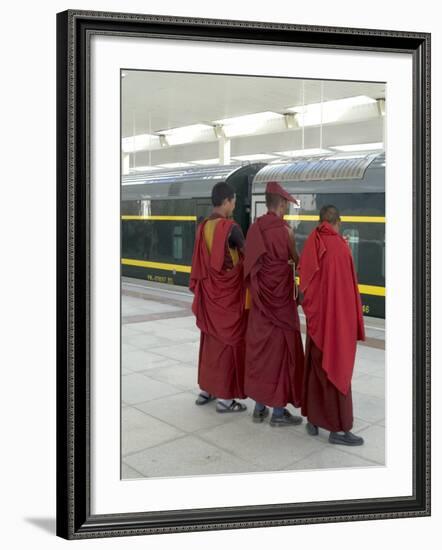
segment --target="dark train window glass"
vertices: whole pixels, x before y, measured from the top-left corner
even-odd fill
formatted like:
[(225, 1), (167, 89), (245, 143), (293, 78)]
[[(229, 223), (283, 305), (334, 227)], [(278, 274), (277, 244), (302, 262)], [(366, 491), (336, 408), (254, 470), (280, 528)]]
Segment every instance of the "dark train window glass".
[(385, 279), (382, 272), (383, 270), (383, 247), (380, 241), (367, 241), (361, 240), (360, 242), (359, 251), (360, 257), (364, 259), (359, 264), (357, 271), (358, 279), (361, 284), (369, 284), (383, 286), (385, 283)]
[(358, 271), (359, 261), (359, 233), (358, 229), (353, 228), (351, 229), (344, 229), (343, 236), (347, 238), (352, 254), (356, 271)]

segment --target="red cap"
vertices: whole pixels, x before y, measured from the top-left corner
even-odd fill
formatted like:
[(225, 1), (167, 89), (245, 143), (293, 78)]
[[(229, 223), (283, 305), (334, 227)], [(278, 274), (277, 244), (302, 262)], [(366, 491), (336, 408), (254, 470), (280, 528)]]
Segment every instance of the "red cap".
[(266, 193), (279, 195), (286, 199), (288, 201), (296, 204), (299, 205), (299, 202), (282, 187), (281, 186), (278, 182), (274, 181), (269, 181), (266, 186), (266, 190), (265, 191)]

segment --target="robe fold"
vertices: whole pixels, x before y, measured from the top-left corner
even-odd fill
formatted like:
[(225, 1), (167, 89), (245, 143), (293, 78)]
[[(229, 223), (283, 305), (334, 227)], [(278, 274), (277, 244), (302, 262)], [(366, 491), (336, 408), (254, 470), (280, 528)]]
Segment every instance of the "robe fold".
[(246, 248), (244, 266), (244, 274), (251, 299), (246, 338), (246, 354), (245, 393), (257, 402), (273, 407), (283, 407), (290, 403), (297, 407), (301, 404), (304, 357), (297, 307), (294, 297), (294, 278), (293, 267), (289, 263), (291, 256), (291, 245), (286, 222), (274, 214), (269, 212), (256, 220), (249, 229), (246, 240)]
[(362, 307), (351, 251), (345, 239), (327, 222), (322, 222), (309, 236), (304, 245), (299, 264), (300, 288), (303, 294), (302, 306), (306, 317), (308, 346), (306, 357), (302, 412), (313, 423), (331, 431), (349, 431), (353, 423), (351, 384), (356, 352), (357, 340), (365, 340)]
[[(245, 303), (245, 289), (243, 281), (243, 260), (238, 252), (228, 248), (228, 238), (235, 221), (220, 217), (204, 220), (198, 228), (195, 242), (189, 288), (194, 294), (192, 310), (196, 317), (196, 323), (201, 332), (198, 371), (198, 383), (200, 388), (219, 398), (226, 399), (245, 398), (244, 387), (245, 339), (246, 320)], [(230, 255), (230, 262), (226, 262), (226, 250)], [(234, 266), (230, 269), (226, 269), (226, 265)]]

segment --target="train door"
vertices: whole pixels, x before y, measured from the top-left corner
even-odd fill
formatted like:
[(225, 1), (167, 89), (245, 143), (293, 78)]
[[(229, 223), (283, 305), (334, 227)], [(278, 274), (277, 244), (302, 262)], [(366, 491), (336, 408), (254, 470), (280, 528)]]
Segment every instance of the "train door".
[(245, 236), (251, 222), (250, 217), (250, 194), (249, 189), (251, 185), (250, 176), (245, 175), (240, 178), (229, 180), (229, 183), (234, 187), (236, 196), (236, 204), (233, 216), (234, 219), (240, 226)]

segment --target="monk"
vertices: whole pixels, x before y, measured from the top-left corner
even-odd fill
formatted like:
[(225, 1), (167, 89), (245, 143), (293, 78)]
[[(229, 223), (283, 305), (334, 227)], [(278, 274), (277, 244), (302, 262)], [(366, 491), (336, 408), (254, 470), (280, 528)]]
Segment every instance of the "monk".
[(246, 411), (246, 406), (235, 399), (245, 399), (244, 386), (245, 339), (246, 322), (245, 299), (245, 288), (243, 280), (243, 260), (244, 236), (239, 225), (231, 219), (235, 206), (236, 197), (233, 187), (225, 182), (219, 182), (213, 187), (212, 194), (213, 213), (199, 225), (195, 241), (190, 279), (190, 289), (194, 294), (192, 310), (196, 317), (196, 323), (201, 332), (198, 371), (198, 383), (201, 391), (196, 401), (196, 405), (203, 405), (217, 398), (216, 410), (220, 413), (233, 413)]
[(288, 202), (298, 202), (276, 182), (268, 182), (265, 195), (268, 212), (256, 220), (251, 226), (247, 234), (244, 270), (246, 284), (251, 296), (251, 301), (246, 338), (246, 358), (245, 393), (256, 401), (252, 418), (254, 422), (262, 422), (269, 414), (269, 407), (273, 407), (270, 425), (276, 427), (299, 425), (303, 418), (291, 414), (285, 406), (289, 403), (296, 407), (300, 407), (301, 399), (304, 357), (297, 306), (295, 299), (295, 280), (293, 268), (298, 261), (293, 230), (283, 218), (287, 212)]
[(318, 427), (330, 431), (329, 443), (353, 446), (363, 444), (363, 438), (350, 432), (353, 425), (353, 408), (351, 390), (351, 382), (356, 352), (357, 340), (365, 340), (361, 302), (351, 250), (347, 242), (339, 233), (340, 225), (339, 212), (335, 206), (329, 205), (320, 209), (320, 224), (308, 237), (301, 255), (299, 270), (301, 291), (303, 295), (302, 306), (306, 316), (307, 328), (306, 355), (302, 404), (302, 413), (308, 420), (306, 427), (308, 433), (313, 436), (318, 434)]

